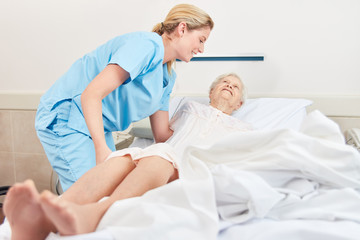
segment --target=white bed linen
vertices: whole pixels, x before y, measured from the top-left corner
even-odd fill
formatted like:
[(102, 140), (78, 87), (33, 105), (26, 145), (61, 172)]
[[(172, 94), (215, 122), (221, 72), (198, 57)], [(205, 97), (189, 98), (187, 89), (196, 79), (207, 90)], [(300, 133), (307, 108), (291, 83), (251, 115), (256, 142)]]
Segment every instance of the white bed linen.
[[(340, 237), (346, 235), (351, 239), (354, 231), (342, 232), (346, 228), (344, 222), (348, 221), (360, 227), (360, 154), (353, 148), (344, 144), (344, 140), (337, 125), (316, 110), (306, 118), (299, 132), (287, 129), (247, 132), (234, 134), (221, 139), (210, 148), (188, 147), (180, 167), (180, 180), (150, 192), (140, 198), (116, 202), (100, 222), (99, 229), (108, 229), (115, 236), (125, 236), (125, 239), (194, 239), (217, 239), (218, 218), (214, 202), (217, 198), (217, 208), (222, 218), (233, 224), (243, 224), (254, 219), (291, 220), (311, 225), (315, 221), (319, 221), (332, 227), (332, 232), (338, 232)], [(295, 229), (292, 234), (298, 234)]]
[(218, 240), (293, 240), (359, 240), (360, 232), (359, 224), (349, 221), (336, 221), (310, 220), (283, 220), (279, 221), (268, 219), (263, 219), (259, 220), (254, 220), (241, 224), (233, 225), (221, 231), (218, 237)]
[[(360, 226), (360, 153), (355, 149), (345, 144), (338, 126), (319, 112), (315, 111), (307, 116), (299, 132), (288, 129), (266, 130), (235, 133), (221, 139), (210, 148), (188, 147), (184, 154), (184, 158), (179, 167), (181, 179), (148, 192), (141, 197), (119, 201), (113, 204), (101, 220), (97, 230), (111, 235), (116, 239), (182, 239), (210, 240), (261, 239), (358, 239)], [(219, 224), (218, 211), (222, 219), (226, 220), (227, 225)], [(83, 236), (70, 239), (92, 239)], [(218, 228), (223, 229), (218, 236)], [(51, 239), (67, 239), (61, 237)]]
[[(99, 225), (99, 229), (107, 228), (116, 236), (126, 236), (125, 239), (134, 237), (140, 239), (146, 235), (148, 239), (217, 239), (218, 218), (214, 202), (216, 197), (218, 210), (223, 218), (235, 224), (239, 223), (243, 224), (250, 220), (267, 218), (279, 220), (296, 220), (321, 221), (337, 226), (336, 221), (351, 221), (360, 227), (360, 154), (353, 148), (346, 145), (337, 125), (316, 110), (306, 118), (299, 132), (287, 129), (236, 133), (221, 139), (210, 148), (188, 147), (180, 167), (180, 180), (150, 192), (135, 200), (120, 201), (112, 206)], [(336, 231), (342, 232), (342, 227), (340, 223)]]

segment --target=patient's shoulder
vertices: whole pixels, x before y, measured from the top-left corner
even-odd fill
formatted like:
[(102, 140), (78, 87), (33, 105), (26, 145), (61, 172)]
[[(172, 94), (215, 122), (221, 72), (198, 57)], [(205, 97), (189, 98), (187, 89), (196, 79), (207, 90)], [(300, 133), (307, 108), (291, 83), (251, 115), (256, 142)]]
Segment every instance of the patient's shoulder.
[(179, 107), (178, 108), (174, 114), (172, 118), (172, 122), (177, 121), (182, 118), (187, 117), (188, 117), (190, 113), (190, 115), (195, 114), (198, 112), (201, 107), (197, 105), (199, 104), (198, 103), (194, 101), (186, 101)]
[(190, 100), (183, 104), (183, 105), (181, 110), (191, 112), (196, 112), (194, 113), (198, 112), (203, 111), (207, 109), (208, 105), (203, 104), (192, 100)]

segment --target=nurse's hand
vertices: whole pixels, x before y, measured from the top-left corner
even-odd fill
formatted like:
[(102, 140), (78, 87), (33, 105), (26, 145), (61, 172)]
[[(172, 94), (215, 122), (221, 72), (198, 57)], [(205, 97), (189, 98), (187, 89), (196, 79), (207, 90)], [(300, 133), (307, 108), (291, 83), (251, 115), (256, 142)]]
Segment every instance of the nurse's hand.
[(103, 148), (96, 151), (96, 165), (97, 165), (105, 161), (107, 158), (112, 152), (110, 149), (111, 148), (105, 147), (107, 148)]

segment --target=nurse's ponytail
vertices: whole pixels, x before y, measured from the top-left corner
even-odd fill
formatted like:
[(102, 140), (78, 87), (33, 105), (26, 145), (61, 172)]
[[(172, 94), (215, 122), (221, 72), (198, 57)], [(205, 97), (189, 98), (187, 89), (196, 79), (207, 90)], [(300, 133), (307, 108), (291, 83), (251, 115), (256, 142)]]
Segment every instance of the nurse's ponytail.
[[(180, 4), (173, 7), (168, 14), (163, 22), (157, 24), (153, 27), (152, 32), (155, 32), (162, 36), (165, 33), (170, 34), (175, 31), (176, 27), (182, 22), (186, 22), (188, 30), (194, 30), (206, 27), (209, 27), (211, 31), (214, 27), (214, 23), (210, 16), (203, 10), (193, 5), (189, 4)], [(168, 69), (169, 75), (171, 72), (171, 68), (175, 60), (168, 63)]]

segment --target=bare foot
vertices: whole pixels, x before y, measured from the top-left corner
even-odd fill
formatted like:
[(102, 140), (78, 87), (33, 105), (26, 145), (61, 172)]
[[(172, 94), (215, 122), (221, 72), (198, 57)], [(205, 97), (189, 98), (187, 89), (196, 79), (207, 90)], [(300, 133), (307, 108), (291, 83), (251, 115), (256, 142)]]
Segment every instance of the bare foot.
[(40, 201), (42, 208), (47, 216), (53, 223), (60, 234), (65, 236), (72, 235), (87, 233), (95, 231), (99, 221), (105, 211), (101, 211), (102, 207), (94, 203), (83, 205), (79, 205), (62, 199), (57, 197), (49, 191), (44, 191), (40, 197)]
[(48, 220), (45, 215), (41, 207), (39, 200), (39, 194), (36, 189), (34, 184), (32, 180), (28, 180), (22, 183), (18, 183), (11, 187), (6, 196), (4, 203), (4, 213), (6, 217), (10, 224), (12, 232), (12, 240), (28, 240), (41, 240), (45, 239), (53, 228), (52, 224)]

